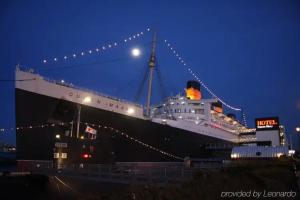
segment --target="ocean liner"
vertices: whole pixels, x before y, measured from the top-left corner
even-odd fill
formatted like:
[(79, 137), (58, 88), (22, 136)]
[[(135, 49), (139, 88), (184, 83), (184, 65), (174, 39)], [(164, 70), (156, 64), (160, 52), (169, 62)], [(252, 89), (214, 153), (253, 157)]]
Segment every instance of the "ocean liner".
[(183, 160), (187, 157), (192, 158), (223, 158), (230, 157), (232, 147), (241, 143), (241, 132), (247, 132), (248, 128), (238, 121), (234, 115), (224, 113), (220, 102), (215, 98), (203, 99), (199, 82), (193, 80), (188, 81), (184, 95), (178, 95), (168, 98), (159, 105), (150, 106), (152, 77), (155, 64), (155, 38), (154, 36), (149, 64), (150, 75), (149, 79), (147, 105), (143, 106), (96, 92), (80, 88), (62, 81), (52, 81), (30, 70), (16, 69), (16, 80), (15, 91), (17, 138), (17, 160), (50, 160), (68, 163), (80, 163), (84, 162), (95, 163), (138, 162), (166, 162)]

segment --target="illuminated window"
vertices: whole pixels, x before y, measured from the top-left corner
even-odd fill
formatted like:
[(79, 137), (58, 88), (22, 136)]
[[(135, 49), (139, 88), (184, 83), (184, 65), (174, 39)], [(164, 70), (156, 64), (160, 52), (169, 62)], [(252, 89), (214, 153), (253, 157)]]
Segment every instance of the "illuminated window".
[(54, 158), (59, 158), (59, 153), (54, 153)]
[(62, 156), (60, 156), (64, 159), (68, 158), (67, 157), (67, 153), (62, 153)]
[(96, 139), (96, 135), (98, 134), (94, 133), (88, 133), (88, 138), (92, 140), (95, 140)]

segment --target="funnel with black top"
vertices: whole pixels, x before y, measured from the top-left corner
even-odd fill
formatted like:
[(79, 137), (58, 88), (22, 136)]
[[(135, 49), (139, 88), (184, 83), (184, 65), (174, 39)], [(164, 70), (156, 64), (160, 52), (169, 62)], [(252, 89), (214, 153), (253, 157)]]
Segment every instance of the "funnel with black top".
[(199, 82), (194, 80), (191, 80), (187, 82), (187, 86), (185, 92), (186, 90), (186, 96), (188, 99), (195, 100), (201, 100), (202, 97), (200, 89), (200, 84)]

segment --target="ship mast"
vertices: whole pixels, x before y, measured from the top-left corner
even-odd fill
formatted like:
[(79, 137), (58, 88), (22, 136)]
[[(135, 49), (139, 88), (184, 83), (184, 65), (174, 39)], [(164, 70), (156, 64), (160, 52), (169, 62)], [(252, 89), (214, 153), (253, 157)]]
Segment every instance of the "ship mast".
[(153, 73), (156, 61), (155, 53), (156, 47), (156, 32), (154, 32), (153, 35), (152, 44), (151, 53), (149, 61), (149, 68), (150, 72), (148, 84), (148, 91), (146, 107), (146, 116), (149, 117), (150, 117), (150, 111), (151, 97), (152, 89)]

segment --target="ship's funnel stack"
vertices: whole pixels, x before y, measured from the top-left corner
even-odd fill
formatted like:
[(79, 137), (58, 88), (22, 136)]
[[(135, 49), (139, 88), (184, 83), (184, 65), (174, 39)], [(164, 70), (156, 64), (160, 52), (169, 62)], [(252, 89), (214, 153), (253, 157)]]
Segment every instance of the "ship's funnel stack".
[(200, 89), (200, 83), (194, 80), (191, 80), (187, 82), (186, 92), (186, 96), (188, 99), (195, 100), (201, 100), (202, 97)]
[(221, 102), (220, 101), (216, 101), (218, 102), (212, 103), (211, 107), (212, 105), (212, 108), (211, 109), (218, 113), (223, 113), (223, 107)]

